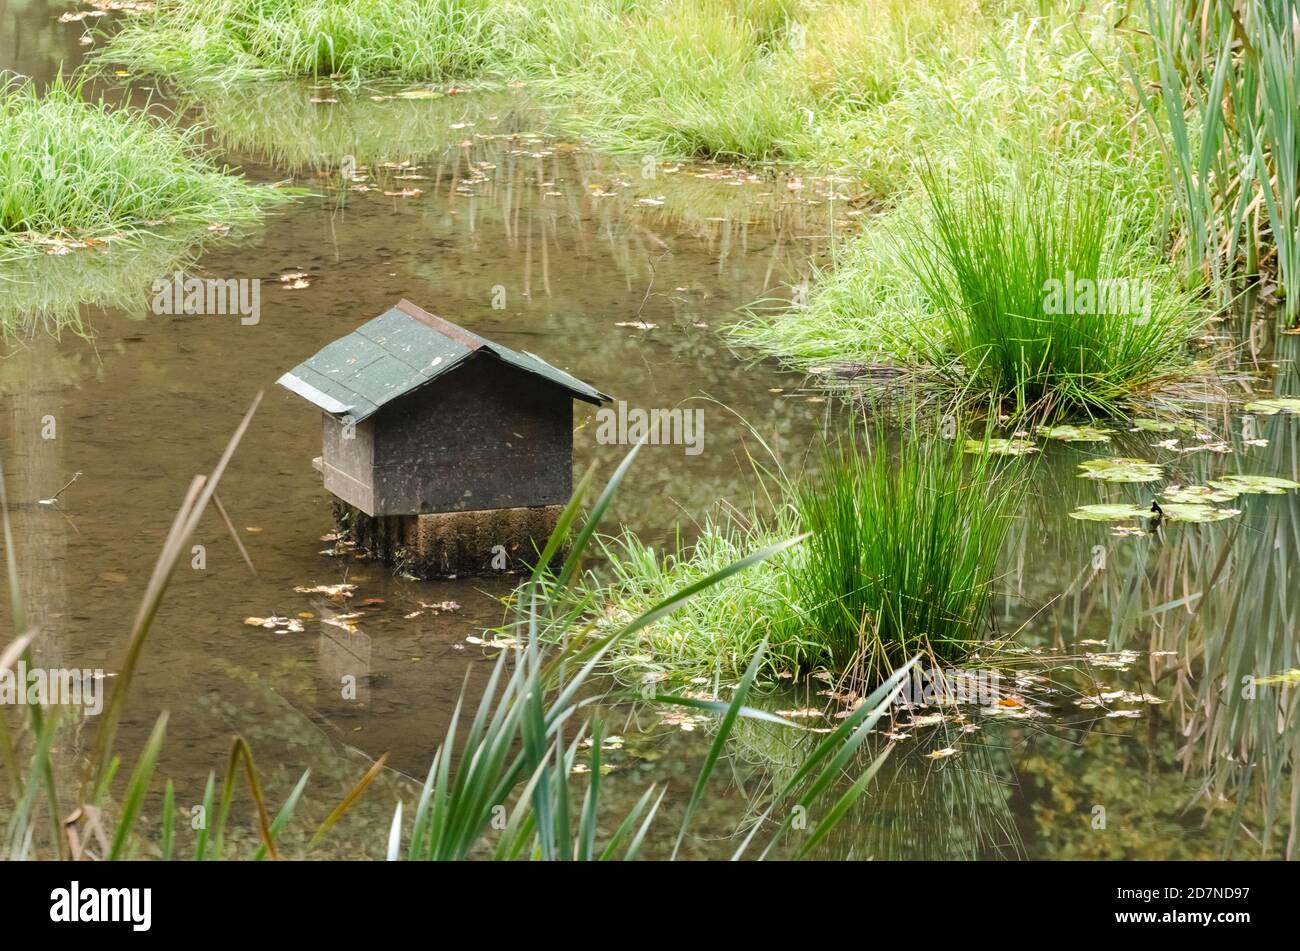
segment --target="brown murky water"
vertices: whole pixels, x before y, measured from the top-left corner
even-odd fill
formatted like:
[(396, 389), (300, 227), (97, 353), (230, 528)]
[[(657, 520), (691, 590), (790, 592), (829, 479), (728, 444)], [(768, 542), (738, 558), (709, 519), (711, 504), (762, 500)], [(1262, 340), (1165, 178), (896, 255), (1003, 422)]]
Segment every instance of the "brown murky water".
[[(160, 544), (192, 475), (209, 469), (256, 392), (266, 394), (219, 493), (257, 569), (251, 574), (214, 512), (199, 530), (203, 567), (181, 566), (152, 633), (119, 740), (129, 758), (162, 708), (172, 713), (161, 771), (176, 781), (178, 803), (198, 803), (209, 770), (221, 768), (232, 733), (248, 737), (276, 802), (309, 765), (314, 773), (305, 812), (326, 810), (381, 751), (400, 772), (422, 775), (467, 676), (480, 683), (491, 661), (465, 639), (501, 622), (510, 578), (416, 583), (372, 562), (328, 556), (329, 500), (309, 462), (320, 450), (315, 410), (272, 383), (281, 372), (403, 297), (511, 347), (533, 351), (634, 407), (702, 406), (706, 417), (702, 453), (650, 446), (625, 484), (611, 521), (666, 543), (721, 499), (749, 508), (758, 489), (747, 454), (761, 452), (747, 425), (795, 467), (826, 422), (829, 404), (788, 374), (729, 351), (717, 333), (738, 308), (763, 297), (785, 297), (851, 227), (850, 212), (825, 198), (835, 185), (808, 179), (802, 188), (705, 166), (647, 170), (546, 135), (545, 117), (518, 91), (464, 93), (435, 100), (381, 100), (295, 85), (208, 97), (183, 108), (211, 125), (213, 147), (257, 181), (290, 181), (315, 193), (270, 215), (261, 227), (184, 242), (76, 253), (10, 269), (0, 305), (23, 332), (0, 364), (0, 436), (28, 613), (39, 628), (38, 664), (113, 669)], [(1084, 482), (1074, 468), (1097, 448), (1052, 445), (1034, 472), (1035, 490), (1012, 536), (1003, 620), (1026, 664), (1084, 692), (1147, 691), (1165, 701), (1116, 718), (1027, 680), (1023, 689), (1057, 708), (1045, 722), (985, 717), (981, 731), (958, 734), (952, 725), (902, 741), (875, 791), (834, 835), (828, 854), (861, 857), (1188, 857), (1261, 852), (1235, 834), (1229, 809), (1203, 814), (1196, 795), (1225, 754), (1257, 764), (1244, 818), (1257, 830), (1269, 789), (1283, 806), (1266, 854), (1285, 849), (1295, 702), (1288, 693), (1243, 708), (1222, 685), (1295, 666), (1300, 500), (1294, 495), (1244, 497), (1241, 519), (1142, 537), (1113, 537), (1108, 525), (1068, 519), (1075, 506), (1100, 501), (1150, 503), (1146, 487)], [(609, 730), (629, 737), (606, 790), (632, 801), (651, 782), (689, 783), (708, 736), (662, 726), (652, 710), (619, 708)], [(727, 831), (791, 757), (792, 738), (767, 724), (743, 724), (733, 748), (729, 790), (700, 821), (694, 854), (725, 854)], [(59, 3), (0, 0), (0, 65), (45, 80), (80, 57), (79, 24), (58, 24)], [(1180, 454), (1169, 466), (1191, 484), (1226, 469), (1298, 478), (1295, 419), (1259, 418), (1260, 446), (1240, 442), (1240, 418), (1219, 408), (1205, 423), (1237, 451)], [(150, 312), (150, 282), (174, 273), (261, 281), (261, 320), (247, 327), (235, 316), (165, 317)], [(378, 855), (400, 778), (392, 778), (331, 837), (332, 855)], [(1300, 393), (1292, 363), (1298, 338), (1272, 338), (1273, 317), (1253, 317), (1261, 378), (1278, 393)], [(597, 445), (590, 407), (575, 407), (575, 467), (609, 472), (626, 447)], [(365, 616), (351, 636), (320, 620), (340, 607), (294, 587), (352, 582)], [(1151, 457), (1164, 434), (1118, 432), (1106, 454)], [(301, 634), (245, 626), (244, 617), (306, 615)], [(91, 733), (85, 724), (62, 743), (61, 762), (75, 763)], [(340, 672), (365, 672), (358, 702), (340, 697)], [(1113, 666), (1085, 653), (1140, 651)], [(280, 275), (305, 271), (308, 287), (286, 289)], [(927, 754), (959, 740), (959, 755), (937, 761)], [(138, 84), (112, 92), (142, 102), (149, 90)], [(56, 506), (38, 505), (79, 472)], [(451, 600), (461, 607), (441, 613), (424, 606)]]

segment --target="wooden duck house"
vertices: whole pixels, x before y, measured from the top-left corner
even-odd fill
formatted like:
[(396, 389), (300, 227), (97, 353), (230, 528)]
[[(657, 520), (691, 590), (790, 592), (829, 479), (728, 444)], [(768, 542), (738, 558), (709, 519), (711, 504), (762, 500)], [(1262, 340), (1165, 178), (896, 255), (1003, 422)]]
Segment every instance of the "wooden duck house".
[(480, 572), (520, 566), (544, 543), (572, 489), (572, 399), (600, 404), (610, 397), (532, 354), (503, 347), (403, 300), (281, 376), (278, 382), (322, 410), (322, 454), (316, 462), (326, 488), (337, 498), (339, 515), (358, 543), (424, 576)]

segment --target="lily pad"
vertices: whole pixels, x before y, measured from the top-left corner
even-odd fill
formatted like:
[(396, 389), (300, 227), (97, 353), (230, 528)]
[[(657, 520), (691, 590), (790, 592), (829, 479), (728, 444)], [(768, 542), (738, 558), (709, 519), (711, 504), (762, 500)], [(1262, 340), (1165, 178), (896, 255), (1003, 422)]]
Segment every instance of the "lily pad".
[(1280, 412), (1300, 415), (1300, 397), (1276, 397), (1250, 402), (1244, 408), (1246, 412), (1264, 415), (1274, 415)]
[(1002, 455), (1017, 456), (1040, 451), (1030, 440), (1019, 439), (989, 438), (986, 449), (984, 442), (973, 440), (967, 440), (964, 452), (972, 454), (981, 454), (986, 452), (991, 455)]
[(1279, 477), (1255, 475), (1229, 475), (1219, 480), (1211, 480), (1209, 485), (1224, 491), (1234, 491), (1239, 494), (1283, 494), (1286, 490), (1300, 488), (1300, 484), (1292, 480)]
[(1110, 522), (1148, 517), (1150, 513), (1141, 507), (1129, 504), (1117, 504), (1104, 503), (1084, 505), (1069, 514), (1071, 518), (1082, 520)]
[(1162, 492), (1162, 496), (1169, 501), (1175, 503), (1201, 504), (1213, 502), (1229, 501), (1239, 495), (1240, 491), (1234, 488), (1215, 488), (1208, 486), (1193, 485), (1189, 486), (1169, 487)]
[(1068, 442), (1110, 442), (1110, 431), (1102, 428), (1089, 426), (1058, 425), (1053, 427), (1040, 426), (1036, 429), (1038, 434), (1047, 438)]
[[(1135, 505), (1102, 503), (1081, 506), (1073, 512), (1069, 513), (1071, 518), (1082, 520), (1111, 522), (1153, 517), (1148, 509)], [(1161, 507), (1167, 520), (1203, 523), (1220, 521), (1240, 514), (1238, 509), (1218, 508), (1205, 504), (1170, 503)]]
[(1228, 508), (1216, 508), (1209, 505), (1181, 503), (1170, 503), (1162, 507), (1166, 518), (1176, 521), (1203, 523), (1222, 521), (1240, 514), (1240, 510)]
[(1157, 433), (1171, 433), (1179, 431), (1190, 432), (1196, 429), (1195, 424), (1188, 422), (1173, 422), (1148, 418), (1137, 418), (1132, 421), (1136, 430)]
[(1089, 460), (1080, 464), (1081, 477), (1113, 483), (1141, 483), (1157, 481), (1163, 478), (1161, 465), (1140, 459), (1125, 457)]

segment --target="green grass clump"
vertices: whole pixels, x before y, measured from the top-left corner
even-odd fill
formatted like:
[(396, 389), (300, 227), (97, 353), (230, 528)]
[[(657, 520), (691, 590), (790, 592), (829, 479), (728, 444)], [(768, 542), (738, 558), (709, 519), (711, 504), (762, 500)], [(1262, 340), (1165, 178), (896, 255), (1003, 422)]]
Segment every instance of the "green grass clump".
[(0, 87), (0, 257), (31, 251), (42, 240), (80, 241), (128, 235), (166, 223), (191, 224), (240, 221), (254, 216), (269, 203), (285, 198), (284, 192), (247, 183), (204, 158), (198, 144), (200, 129), (181, 130), (139, 109), (109, 107), (104, 101), (84, 101), (79, 84), (59, 79), (41, 96), (30, 83), (13, 80)]
[(477, 74), (495, 65), (504, 51), (493, 53), (505, 38), (511, 5), (468, 0), (178, 0), (161, 0), (153, 11), (127, 21), (112, 39), (111, 57), (134, 68), (191, 80), (254, 80), (302, 76), (365, 79), (440, 80)]
[(934, 361), (954, 353), (970, 388), (1013, 403), (1018, 411), (1032, 410), (1051, 415), (1074, 411), (1115, 413), (1123, 399), (1178, 372), (1188, 364), (1188, 341), (1199, 327), (1198, 307), (1177, 281), (1148, 237), (1130, 224), (1132, 216), (1112, 190), (1088, 181), (1066, 184), (1049, 175), (1004, 184), (979, 174), (972, 183), (955, 183), (931, 172), (922, 176), (932, 229), (912, 242), (912, 266), (942, 333)]
[(770, 524), (731, 519), (705, 522), (695, 545), (661, 555), (627, 534), (605, 545), (612, 574), (592, 595), (606, 607), (606, 625), (642, 609), (679, 587), (704, 579), (741, 555), (798, 531), (810, 533), (806, 541), (747, 573), (731, 577), (702, 592), (671, 615), (622, 644), (610, 662), (616, 674), (631, 682), (650, 676), (729, 678), (740, 672), (758, 644), (765, 644), (769, 675), (827, 668), (861, 683), (875, 684), (913, 656), (928, 655), (937, 663), (958, 663), (987, 638), (999, 556), (1022, 492), (1021, 483), (997, 478), (1000, 462), (988, 453), (965, 453), (967, 439), (959, 432), (949, 439), (934, 431), (889, 431), (880, 424), (827, 450), (816, 479), (782, 482), (786, 501)]
[(965, 437), (944, 438), (937, 432), (905, 432), (890, 446), (883, 432), (869, 432), (863, 439), (849, 438), (828, 451), (819, 479), (798, 487), (794, 498), (802, 528), (811, 533), (793, 580), (808, 611), (808, 627), (825, 646), (837, 671), (849, 671), (865, 682), (876, 682), (919, 653), (938, 663), (959, 663), (989, 635), (998, 562), (1024, 482), (996, 478), (999, 464), (991, 453), (965, 453)]
[[(612, 657), (611, 665), (616, 675), (633, 681), (650, 672), (729, 678), (743, 668), (760, 643), (766, 643), (765, 660), (767, 675), (814, 668), (826, 660), (824, 644), (806, 629), (790, 563), (800, 556), (797, 549), (780, 554), (759, 569), (727, 578), (678, 609), (671, 617), (643, 630)], [(597, 596), (615, 612), (635, 611), (714, 573), (748, 553), (796, 533), (787, 509), (783, 515), (789, 524), (771, 527), (735, 518), (705, 521), (693, 545), (661, 553), (629, 533), (605, 542), (606, 572)]]

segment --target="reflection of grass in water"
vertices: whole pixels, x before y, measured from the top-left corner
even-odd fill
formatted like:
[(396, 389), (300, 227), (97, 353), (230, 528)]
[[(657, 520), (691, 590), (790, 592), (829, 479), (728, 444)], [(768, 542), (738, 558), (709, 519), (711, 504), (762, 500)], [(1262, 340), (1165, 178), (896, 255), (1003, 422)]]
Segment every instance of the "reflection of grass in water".
[(161, 223), (190, 224), (239, 221), (255, 217), (267, 204), (286, 199), (285, 193), (249, 184), (210, 163), (198, 150), (198, 129), (181, 130), (144, 111), (84, 101), (79, 84), (57, 80), (40, 96), (31, 84), (12, 81), (0, 90), (0, 258), (29, 255), (41, 250), (35, 239), (86, 241), (147, 231)]
[[(1250, 824), (1263, 849), (1270, 851), (1284, 838), (1289, 855), (1295, 852), (1294, 834), (1300, 820), (1291, 790), (1296, 749), (1300, 738), (1300, 693), (1278, 684), (1254, 684), (1255, 680), (1295, 668), (1300, 605), (1294, 594), (1300, 584), (1300, 500), (1294, 492), (1279, 496), (1245, 495), (1230, 503), (1244, 512), (1234, 521), (1166, 534), (1159, 546), (1144, 545), (1122, 557), (1112, 557), (1110, 569), (1099, 578), (1112, 614), (1112, 645), (1176, 652), (1176, 658), (1150, 661), (1163, 692), (1178, 695), (1185, 744), (1178, 753), (1186, 770), (1202, 779), (1205, 808), (1235, 810), (1234, 828)], [(1239, 442), (1231, 463), (1208, 459), (1197, 467), (1206, 478), (1223, 469), (1298, 478), (1294, 420), (1275, 418), (1260, 425), (1269, 446), (1244, 452)], [(1296, 390), (1293, 373), (1289, 382), (1279, 382), (1279, 392)], [(1234, 836), (1225, 832), (1225, 852), (1234, 849)]]
[[(828, 837), (816, 856), (823, 859), (936, 860), (969, 860), (994, 857), (1013, 858), (1023, 854), (1019, 833), (1009, 807), (1011, 792), (1009, 754), (999, 739), (980, 731), (953, 736), (954, 726), (915, 729), (911, 739), (900, 741), (868, 791)], [(746, 777), (744, 785), (750, 802), (762, 803), (768, 787), (780, 785), (794, 772), (817, 736), (760, 720), (748, 719), (737, 723), (728, 752), (738, 763), (737, 772)], [(860, 755), (868, 760), (889, 745), (883, 737), (874, 737)], [(959, 754), (939, 761), (928, 758), (929, 750), (956, 745)], [(813, 828), (819, 816), (808, 813), (808, 828)], [(780, 702), (802, 707), (802, 701), (792, 698)], [(800, 723), (816, 725), (821, 721), (804, 719)], [(760, 780), (750, 788), (750, 773)]]
[[(543, 124), (541, 115), (512, 91), (509, 95), (482, 89), (469, 93), (414, 99), (394, 97), (391, 89), (369, 88), (356, 92), (289, 82), (269, 86), (210, 88), (183, 93), (185, 106), (198, 109), (220, 145), (228, 151), (253, 153), (292, 174), (322, 170), (338, 173), (346, 157), (357, 167), (417, 160), (453, 147), (473, 135), (480, 124), (495, 134), (534, 132)], [(461, 123), (471, 124), (456, 130), (450, 126)], [(336, 99), (333, 103), (311, 100)]]
[(57, 336), (64, 331), (80, 335), (92, 334), (94, 330), (83, 321), (82, 307), (119, 310), (130, 316), (140, 316), (149, 302), (152, 282), (158, 278), (170, 279), (174, 272), (188, 270), (198, 254), (202, 239), (187, 241), (178, 235), (173, 238), (154, 237), (136, 241), (112, 242), (104, 246), (56, 256), (46, 255), (25, 258), (0, 265), (0, 335), (22, 337), (41, 332)]
[[(343, 167), (347, 161), (389, 187), (398, 184), (385, 164), (409, 163), (446, 172), (477, 162), (495, 185), (537, 185), (527, 180), (540, 170), (517, 153), (566, 145), (547, 133), (551, 117), (520, 90), (498, 91), (483, 89), (435, 98), (404, 99), (385, 88), (369, 87), (358, 92), (286, 82), (275, 86), (208, 88), (186, 94), (186, 106), (198, 110), (219, 145), (230, 152), (252, 154), (291, 174), (324, 173), (344, 190)], [(720, 167), (636, 162), (611, 158), (582, 149), (566, 150), (574, 165), (581, 193), (548, 198), (537, 213), (545, 214), (557, 207), (581, 219), (593, 210), (606, 218), (630, 212), (633, 201), (643, 198), (650, 202), (634, 211), (653, 228), (663, 224), (689, 231), (718, 243), (744, 245), (752, 227), (773, 231), (824, 232), (827, 215), (823, 183), (810, 178), (801, 192), (792, 193), (783, 181), (765, 181)], [(565, 168), (550, 175), (557, 180), (570, 177)], [(413, 179), (404, 184), (427, 188), (429, 184)], [(492, 202), (483, 202), (483, 214), (491, 214)], [(544, 144), (528, 146), (538, 136)], [(325, 97), (338, 102), (312, 102)]]

